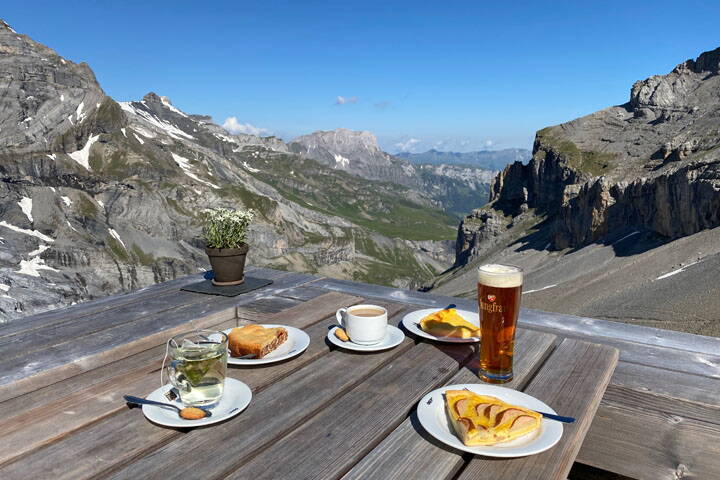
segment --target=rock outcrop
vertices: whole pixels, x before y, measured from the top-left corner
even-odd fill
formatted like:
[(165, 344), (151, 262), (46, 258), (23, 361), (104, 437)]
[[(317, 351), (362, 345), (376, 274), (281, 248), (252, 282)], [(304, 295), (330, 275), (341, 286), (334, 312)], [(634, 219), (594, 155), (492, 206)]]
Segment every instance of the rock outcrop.
[[(647, 230), (668, 239), (674, 239), (720, 225), (720, 74), (720, 48), (680, 64), (668, 75), (651, 77), (633, 84), (629, 103), (606, 109), (561, 125), (545, 128), (537, 133), (531, 161), (526, 165), (516, 161), (499, 174), (492, 185), (489, 204), (466, 218), (459, 230), (457, 265), (462, 265), (486, 251), (488, 238), (501, 243), (518, 238), (517, 224), (527, 225), (527, 218), (532, 215), (550, 237), (551, 247), (555, 249), (576, 248), (603, 239), (609, 233), (629, 228)], [(497, 241), (499, 232), (507, 237)]]

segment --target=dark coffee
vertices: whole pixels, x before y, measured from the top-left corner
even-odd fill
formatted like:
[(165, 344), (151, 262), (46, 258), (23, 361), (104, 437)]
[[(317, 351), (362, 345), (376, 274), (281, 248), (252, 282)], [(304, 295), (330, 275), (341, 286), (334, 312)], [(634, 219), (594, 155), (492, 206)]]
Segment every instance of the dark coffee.
[(360, 308), (354, 309), (347, 312), (354, 316), (365, 317), (375, 317), (383, 315), (385, 313), (383, 310), (371, 308)]

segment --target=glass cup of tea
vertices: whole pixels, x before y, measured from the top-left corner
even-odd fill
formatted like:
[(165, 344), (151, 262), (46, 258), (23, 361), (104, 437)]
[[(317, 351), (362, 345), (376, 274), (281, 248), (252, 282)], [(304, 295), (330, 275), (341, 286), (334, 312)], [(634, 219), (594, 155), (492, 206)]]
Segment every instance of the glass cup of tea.
[(507, 265), (489, 264), (478, 267), (478, 284), (477, 288), (480, 317), (481, 336), (479, 370), (479, 377), (489, 383), (505, 383), (511, 381), (513, 377), (513, 360), (515, 333), (520, 306), (523, 280), (523, 271), (519, 267)]
[(167, 349), (168, 362), (166, 368), (170, 382), (178, 392), (180, 400), (185, 406), (196, 406), (211, 407), (217, 404), (223, 395), (227, 366), (228, 344), (228, 338), (225, 332), (201, 329), (177, 335), (168, 340)]

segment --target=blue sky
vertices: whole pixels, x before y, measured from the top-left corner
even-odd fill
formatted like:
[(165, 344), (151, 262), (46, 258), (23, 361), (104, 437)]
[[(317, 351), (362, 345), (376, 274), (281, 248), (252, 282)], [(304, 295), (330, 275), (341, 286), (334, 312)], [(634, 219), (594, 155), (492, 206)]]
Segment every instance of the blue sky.
[(384, 148), (395, 153), (403, 144), (418, 152), (430, 148), (463, 151), (486, 148), (531, 147), (535, 130), (627, 101), (632, 82), (651, 75), (667, 73), (678, 63), (720, 46), (717, 30), (720, 2), (670, 1), (634, 2), (623, 1), (569, 2), (410, 1), (248, 2), (125, 1), (121, 2), (33, 1), (4, 0), (1, 15), (18, 32), (27, 34), (72, 60), (89, 62), (105, 92), (117, 100), (139, 99), (150, 90), (169, 97), (184, 112), (210, 114), (219, 124), (234, 116), (236, 128), (276, 134), (286, 139), (320, 129), (346, 128), (373, 131)]

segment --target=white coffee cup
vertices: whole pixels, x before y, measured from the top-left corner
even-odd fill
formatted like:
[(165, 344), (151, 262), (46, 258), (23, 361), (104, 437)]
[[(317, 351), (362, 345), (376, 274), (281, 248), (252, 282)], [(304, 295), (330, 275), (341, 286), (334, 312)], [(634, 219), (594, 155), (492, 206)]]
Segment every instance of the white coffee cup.
[[(365, 304), (367, 305), (356, 305), (346, 308), (339, 309), (336, 314), (336, 319), (344, 329), (352, 342), (361, 345), (370, 345), (377, 344), (385, 338), (387, 331), (387, 310), (381, 306)], [(372, 311), (378, 312), (378, 315), (371, 315)]]

